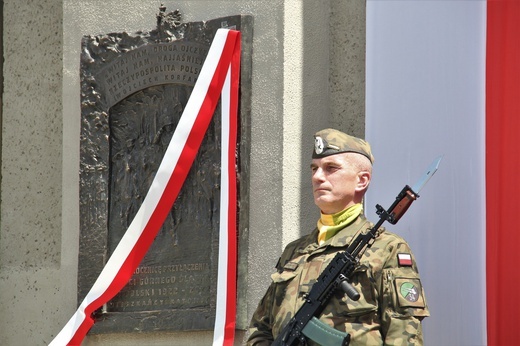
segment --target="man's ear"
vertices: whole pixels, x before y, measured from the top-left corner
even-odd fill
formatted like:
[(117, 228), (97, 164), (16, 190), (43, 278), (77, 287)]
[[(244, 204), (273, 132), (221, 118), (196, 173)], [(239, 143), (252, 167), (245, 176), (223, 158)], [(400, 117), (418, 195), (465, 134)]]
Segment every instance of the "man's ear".
[(358, 181), (356, 187), (356, 191), (363, 191), (367, 189), (369, 184), (371, 180), (371, 173), (367, 171), (362, 171), (358, 173)]

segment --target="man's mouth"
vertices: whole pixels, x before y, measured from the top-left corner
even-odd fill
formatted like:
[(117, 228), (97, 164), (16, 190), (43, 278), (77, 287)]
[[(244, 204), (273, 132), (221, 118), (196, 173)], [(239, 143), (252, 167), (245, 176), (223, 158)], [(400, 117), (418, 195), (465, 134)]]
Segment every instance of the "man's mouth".
[(329, 190), (325, 188), (316, 188), (314, 191), (315, 193), (320, 192), (328, 192)]

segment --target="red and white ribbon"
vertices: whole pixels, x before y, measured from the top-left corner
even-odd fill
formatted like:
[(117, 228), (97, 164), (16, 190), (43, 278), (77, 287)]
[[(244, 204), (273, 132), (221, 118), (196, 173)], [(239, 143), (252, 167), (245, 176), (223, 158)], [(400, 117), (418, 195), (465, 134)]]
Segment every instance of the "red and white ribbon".
[(213, 41), (194, 88), (149, 190), (136, 215), (94, 284), (72, 317), (50, 344), (54, 346), (65, 345), (80, 345), (84, 337), (94, 323), (92, 314), (116, 295), (127, 283), (149, 248), (175, 201), (196, 156), (222, 91), (222, 139), (221, 207), (218, 280), (217, 287), (217, 306), (214, 337), (214, 344), (232, 345), (234, 337), (236, 302), (236, 176), (235, 161), (240, 53), (240, 32), (219, 28)]
[(237, 118), (240, 63), (240, 36), (236, 40), (235, 54), (228, 70), (221, 97), (222, 120), (221, 169), (220, 226), (216, 311), (213, 346), (226, 345), (232, 346), (234, 341), (235, 326), (237, 277), (237, 203), (236, 199), (237, 189), (235, 159), (237, 136)]

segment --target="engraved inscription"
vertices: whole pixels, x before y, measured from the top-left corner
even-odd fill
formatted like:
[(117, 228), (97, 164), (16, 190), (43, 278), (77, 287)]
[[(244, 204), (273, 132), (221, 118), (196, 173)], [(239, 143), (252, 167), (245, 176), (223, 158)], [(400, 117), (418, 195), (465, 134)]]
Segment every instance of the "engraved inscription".
[(175, 41), (176, 42), (152, 44), (140, 47), (120, 55), (94, 76), (104, 91), (104, 96), (108, 106), (110, 107), (131, 94), (148, 87), (164, 84), (183, 84), (194, 87), (209, 48), (204, 45), (195, 42)]
[(132, 278), (124, 289), (119, 293), (118, 298), (109, 302), (108, 306), (111, 311), (118, 312), (141, 311), (145, 309), (153, 310), (194, 308), (206, 306), (210, 303), (210, 299), (207, 293), (210, 288), (210, 267), (209, 263), (189, 263), (185, 264), (177, 264), (162, 266), (149, 266), (137, 268)]

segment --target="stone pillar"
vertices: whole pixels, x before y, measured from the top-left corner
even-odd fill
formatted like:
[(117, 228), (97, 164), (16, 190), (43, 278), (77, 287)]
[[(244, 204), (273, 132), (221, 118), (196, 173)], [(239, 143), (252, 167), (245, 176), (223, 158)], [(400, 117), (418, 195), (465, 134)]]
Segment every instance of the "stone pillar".
[(59, 310), (60, 263), (62, 224), (62, 154), (63, 150), (62, 131), (62, 54), (63, 50), (62, 19), (62, 0), (44, 0), (40, 2), (14, 1), (3, 0), (3, 56), (2, 135), (0, 245), (0, 310), (3, 316), (0, 325), (0, 338), (3, 344), (10, 345), (30, 344), (43, 345), (61, 319), (57, 314)]
[(330, 47), (331, 56), (330, 83), (331, 125), (355, 136), (365, 138), (365, 60), (366, 42), (365, 38), (366, 14), (366, 0), (350, 0), (348, 1), (331, 1), (331, 14), (330, 21), (331, 33), (330, 38), (331, 42)]

